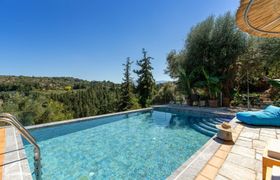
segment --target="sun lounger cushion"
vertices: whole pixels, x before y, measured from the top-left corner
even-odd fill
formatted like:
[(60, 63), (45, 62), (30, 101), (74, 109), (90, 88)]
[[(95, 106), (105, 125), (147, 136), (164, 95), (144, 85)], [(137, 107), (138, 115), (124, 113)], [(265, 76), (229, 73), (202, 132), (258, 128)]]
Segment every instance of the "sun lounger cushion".
[(237, 119), (245, 123), (255, 125), (267, 125), (276, 126), (280, 126), (280, 107), (278, 107), (270, 105), (271, 106), (269, 106), (263, 110), (259, 111), (255, 111), (239, 112), (236, 115)]

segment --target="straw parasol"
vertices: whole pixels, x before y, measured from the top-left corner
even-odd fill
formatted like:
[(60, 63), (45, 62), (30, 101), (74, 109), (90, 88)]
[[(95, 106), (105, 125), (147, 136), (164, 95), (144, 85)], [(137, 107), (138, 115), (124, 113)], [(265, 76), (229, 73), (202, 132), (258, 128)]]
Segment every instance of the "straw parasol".
[(280, 37), (280, 0), (240, 0), (240, 6), (237, 12), (236, 17), (236, 21), (238, 26), (241, 30), (254, 35), (264, 37)]

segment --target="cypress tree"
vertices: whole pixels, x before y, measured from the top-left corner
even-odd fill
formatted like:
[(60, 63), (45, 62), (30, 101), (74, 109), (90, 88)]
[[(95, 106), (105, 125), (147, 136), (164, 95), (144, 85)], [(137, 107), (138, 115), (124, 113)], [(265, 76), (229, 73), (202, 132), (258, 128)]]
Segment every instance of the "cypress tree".
[(130, 59), (128, 56), (126, 63), (127, 64), (123, 64), (124, 68), (124, 74), (123, 81), (121, 85), (121, 92), (120, 103), (120, 107), (119, 107), (121, 111), (130, 110), (133, 104), (132, 99), (133, 98), (132, 87), (131, 72), (130, 74), (131, 68), (131, 64), (134, 62), (130, 61)]
[(151, 103), (152, 97), (154, 93), (155, 83), (155, 81), (153, 77), (152, 72), (153, 69), (151, 65), (151, 59), (154, 59), (151, 57), (147, 56), (147, 52), (143, 47), (142, 54), (143, 52), (143, 57), (141, 60), (137, 61), (137, 65), (141, 68), (138, 70), (134, 70), (134, 72), (138, 75), (137, 86), (137, 90), (139, 97), (139, 102), (142, 107), (146, 107), (150, 105)]

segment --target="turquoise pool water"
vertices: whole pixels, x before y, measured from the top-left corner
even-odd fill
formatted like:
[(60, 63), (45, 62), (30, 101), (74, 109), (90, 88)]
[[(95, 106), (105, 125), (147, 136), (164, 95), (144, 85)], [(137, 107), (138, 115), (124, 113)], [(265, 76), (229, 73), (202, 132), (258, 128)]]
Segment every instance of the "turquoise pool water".
[[(204, 117), (182, 114), (178, 114), (153, 110), (152, 111), (113, 116), (96, 120), (88, 121), (32, 130), (31, 132), (35, 137), (39, 143), (42, 153), (43, 179), (57, 180), (88, 179), (164, 179), (167, 177), (209, 140), (210, 137), (199, 132), (192, 126), (194, 119), (199, 120), (205, 120), (210, 122), (216, 118)], [(31, 171), (33, 172), (33, 148), (28, 143), (24, 142), (27, 155)]]

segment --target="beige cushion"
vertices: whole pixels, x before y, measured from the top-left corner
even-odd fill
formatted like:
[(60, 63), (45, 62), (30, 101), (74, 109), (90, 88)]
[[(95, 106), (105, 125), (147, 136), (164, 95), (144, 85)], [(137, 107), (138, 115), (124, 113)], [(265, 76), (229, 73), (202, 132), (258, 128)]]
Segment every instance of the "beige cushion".
[(278, 166), (273, 166), (272, 171), (272, 176), (271, 180), (280, 180), (280, 167)]
[(276, 159), (280, 159), (280, 140), (273, 140), (272, 142), (271, 140), (268, 144), (268, 156)]

